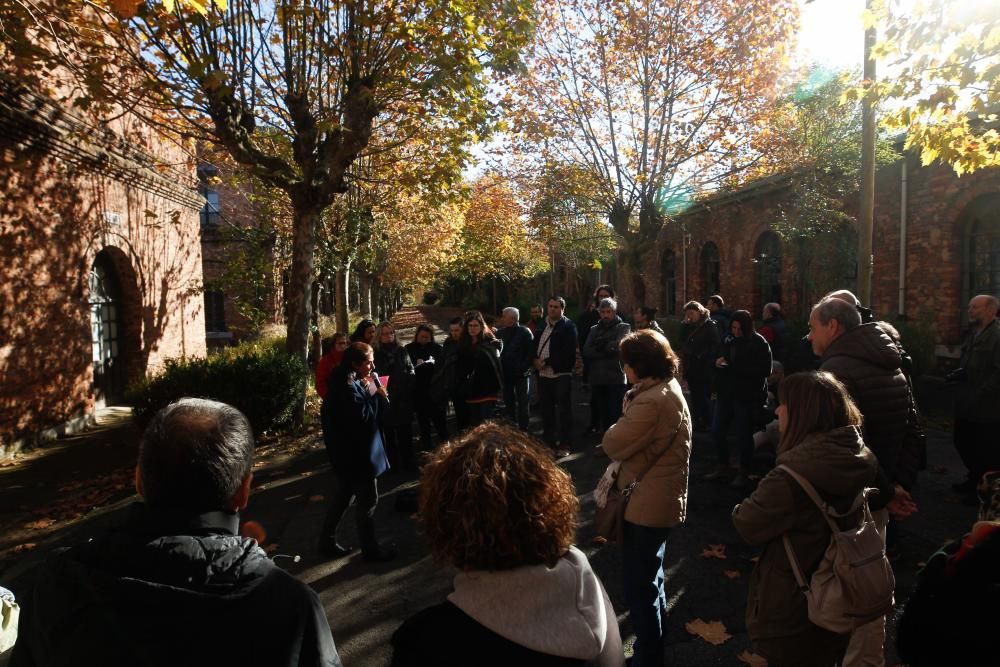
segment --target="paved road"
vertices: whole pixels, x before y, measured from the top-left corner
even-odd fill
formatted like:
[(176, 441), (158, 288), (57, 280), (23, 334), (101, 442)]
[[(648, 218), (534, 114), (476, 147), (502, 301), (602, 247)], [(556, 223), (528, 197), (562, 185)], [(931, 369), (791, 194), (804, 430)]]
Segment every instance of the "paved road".
[[(365, 564), (358, 555), (329, 563), (315, 554), (314, 546), (332, 481), (317, 429), (299, 438), (287, 453), (270, 452), (256, 472), (255, 491), (244, 518), (259, 520), (266, 528), (278, 562), (310, 584), (320, 594), (345, 665), (387, 665), (391, 632), (407, 617), (425, 606), (441, 601), (449, 591), (453, 570), (430, 559), (413, 516), (393, 509), (396, 496), (416, 485), (415, 476), (390, 472), (382, 481), (377, 523), (380, 535), (396, 540), (401, 554), (392, 564)], [(712, 445), (702, 436), (698, 436), (693, 451), (688, 523), (674, 530), (668, 543), (667, 588), (671, 606), (666, 664), (711, 665), (739, 665), (736, 656), (749, 646), (743, 620), (746, 586), (756, 552), (740, 542), (729, 519), (731, 508), (743, 498), (742, 491), (700, 479), (712, 466)], [(896, 566), (901, 603), (918, 567), (943, 541), (960, 536), (974, 520), (975, 509), (961, 504), (948, 487), (962, 469), (946, 432), (930, 432), (929, 465), (915, 494), (921, 512), (900, 526), (901, 557)], [(85, 473), (45, 460), (44, 454), (30, 465), (0, 470), (0, 481), (17, 490), (21, 513), (0, 505), (3, 534), (21, 528), (28, 506), (77, 491), (58, 491), (83, 475), (98, 477), (119, 474), (134, 451), (134, 435), (122, 435), (110, 442), (94, 439), (89, 457), (75, 451), (75, 459), (89, 462)], [(596, 435), (579, 441), (576, 453), (562, 462), (576, 482), (582, 506), (578, 539), (604, 582), (618, 612), (624, 638), (631, 634), (622, 594), (620, 556), (616, 547), (591, 548), (591, 492), (607, 461), (595, 452)], [(13, 554), (9, 538), (0, 557), (0, 582), (17, 591), (38, 559), (52, 546), (74, 543), (115, 523), (131, 497), (119, 488), (100, 508), (42, 531), (35, 549)], [(722, 622), (733, 637), (717, 647), (687, 633), (683, 625), (697, 618)], [(587, 396), (578, 381), (573, 390), (578, 432), (587, 424)], [(343, 543), (355, 544), (352, 509), (341, 528)], [(701, 557), (704, 549), (713, 544), (725, 545), (725, 560)], [(898, 663), (890, 646), (888, 665)], [(302, 556), (298, 563), (281, 555)], [(726, 577), (725, 570), (739, 573), (735, 578)]]

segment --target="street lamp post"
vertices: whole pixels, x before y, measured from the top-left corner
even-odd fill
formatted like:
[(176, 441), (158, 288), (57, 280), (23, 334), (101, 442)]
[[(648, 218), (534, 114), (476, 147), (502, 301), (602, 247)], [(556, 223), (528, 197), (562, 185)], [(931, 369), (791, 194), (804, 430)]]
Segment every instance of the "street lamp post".
[[(875, 111), (870, 94), (866, 94), (862, 101), (861, 199), (858, 234), (858, 272), (857, 295), (861, 302), (870, 305), (873, 267), (873, 250), (872, 246), (874, 207), (875, 169)], [(864, 79), (867, 86), (875, 86), (876, 66), (872, 51), (876, 38), (876, 30), (874, 25), (865, 30), (864, 43)], [(866, 0), (866, 10), (871, 11), (871, 0)]]

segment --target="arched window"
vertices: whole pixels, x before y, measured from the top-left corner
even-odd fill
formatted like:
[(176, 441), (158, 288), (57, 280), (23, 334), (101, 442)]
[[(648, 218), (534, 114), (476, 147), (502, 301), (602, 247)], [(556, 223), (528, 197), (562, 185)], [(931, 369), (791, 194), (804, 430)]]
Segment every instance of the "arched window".
[(720, 273), (721, 261), (718, 247), (713, 242), (708, 242), (703, 247), (701, 255), (701, 264), (704, 283), (704, 292), (705, 302), (709, 296), (715, 295), (721, 293), (720, 282)]
[(758, 239), (755, 249), (753, 259), (756, 269), (756, 297), (755, 312), (759, 312), (763, 305), (770, 302), (782, 303), (781, 275), (782, 269), (782, 254), (780, 240), (774, 232), (766, 231)]
[(966, 210), (963, 243), (963, 300), (960, 306), (964, 315), (966, 305), (971, 298), (979, 294), (990, 294), (996, 296), (1000, 293), (1000, 194), (991, 194), (979, 198), (973, 201)]
[(102, 252), (96, 257), (89, 276), (89, 290), (90, 320), (92, 335), (92, 356), (95, 396), (99, 405), (111, 405), (121, 398), (125, 388), (125, 366), (121, 357), (122, 315), (121, 311), (122, 303), (120, 283), (114, 265), (106, 253)]
[(663, 286), (663, 300), (662, 305), (664, 313), (670, 315), (676, 315), (677, 311), (676, 256), (672, 248), (664, 251), (661, 260), (661, 279)]

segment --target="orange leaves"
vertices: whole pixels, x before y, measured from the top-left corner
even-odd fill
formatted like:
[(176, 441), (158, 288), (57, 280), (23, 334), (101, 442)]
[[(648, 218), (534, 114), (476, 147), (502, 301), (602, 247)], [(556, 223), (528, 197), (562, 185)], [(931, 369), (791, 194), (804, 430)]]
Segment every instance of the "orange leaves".
[(49, 528), (56, 523), (56, 520), (51, 518), (43, 518), (27, 523), (24, 527), (31, 530), (41, 530)]
[(727, 633), (725, 625), (720, 621), (713, 621), (707, 622), (697, 617), (695, 620), (685, 624), (685, 628), (688, 633), (701, 638), (707, 642), (716, 645), (721, 645), (733, 637)]
[(730, 570), (726, 569), (728, 570), (723, 570), (723, 575), (730, 579), (737, 579), (741, 577), (741, 573), (737, 570)]
[(763, 657), (754, 653), (752, 653), (744, 649), (737, 657), (740, 662), (750, 666), (751, 667), (768, 667), (768, 661)]

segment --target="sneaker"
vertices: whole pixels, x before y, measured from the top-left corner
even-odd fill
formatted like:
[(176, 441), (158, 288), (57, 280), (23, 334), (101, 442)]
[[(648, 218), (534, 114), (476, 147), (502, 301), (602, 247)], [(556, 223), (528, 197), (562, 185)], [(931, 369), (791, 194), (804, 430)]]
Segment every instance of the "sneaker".
[(325, 540), (320, 543), (318, 550), (320, 555), (329, 559), (334, 560), (345, 557), (352, 552), (352, 548), (343, 546), (336, 542), (331, 540)]
[(366, 562), (379, 563), (385, 563), (393, 560), (398, 556), (398, 551), (394, 543), (380, 543), (376, 549), (363, 552), (362, 557)]

